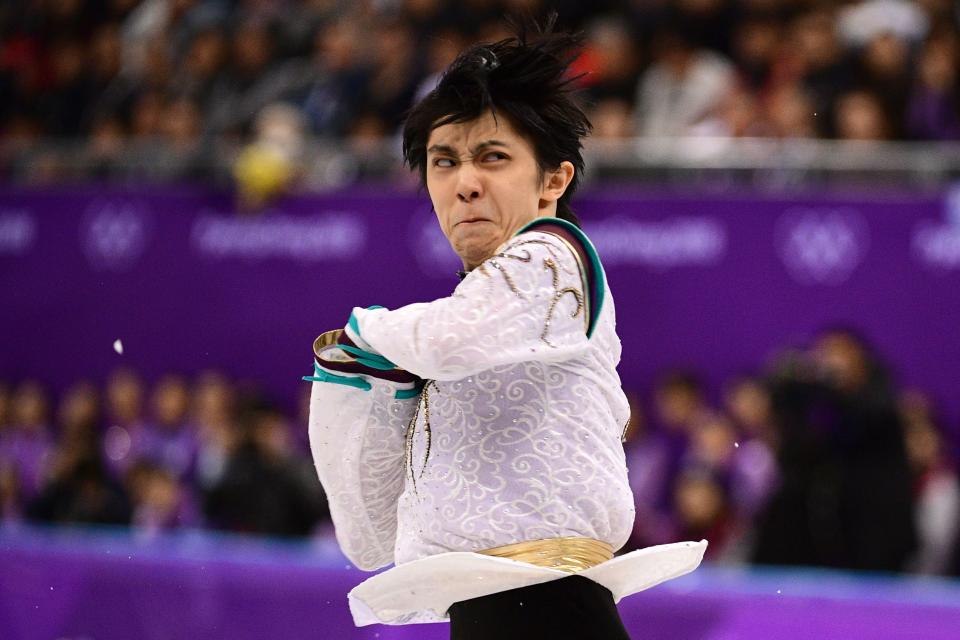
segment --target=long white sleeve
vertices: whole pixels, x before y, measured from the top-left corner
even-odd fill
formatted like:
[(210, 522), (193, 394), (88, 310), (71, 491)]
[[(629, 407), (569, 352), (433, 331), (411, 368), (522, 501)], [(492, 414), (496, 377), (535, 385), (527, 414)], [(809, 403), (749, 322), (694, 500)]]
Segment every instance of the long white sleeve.
[(515, 237), (494, 256), (468, 274), (451, 296), (428, 303), (412, 304), (392, 311), (384, 309), (354, 309), (363, 340), (399, 367), (426, 379), (455, 380), (503, 365), (532, 361), (559, 362), (583, 355), (588, 345), (586, 330), (589, 316), (583, 272), (573, 251), (553, 234), (531, 231)]
[(338, 542), (345, 555), (360, 569), (373, 570), (394, 562), (394, 549), (397, 527), (397, 503), (404, 486), (404, 440), (407, 427), (415, 411), (419, 397), (395, 399), (398, 388), (410, 386), (364, 377), (372, 385), (369, 390), (322, 382), (314, 382), (311, 397), (309, 431), (311, 450), (319, 478), (326, 492)]

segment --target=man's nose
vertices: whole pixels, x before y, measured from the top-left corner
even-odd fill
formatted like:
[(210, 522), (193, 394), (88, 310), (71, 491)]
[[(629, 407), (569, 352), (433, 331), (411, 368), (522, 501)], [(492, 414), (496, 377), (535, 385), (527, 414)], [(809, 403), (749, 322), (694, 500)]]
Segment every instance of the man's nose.
[(457, 196), (461, 202), (468, 203), (478, 198), (482, 195), (482, 186), (475, 168), (468, 163), (462, 164), (458, 173)]

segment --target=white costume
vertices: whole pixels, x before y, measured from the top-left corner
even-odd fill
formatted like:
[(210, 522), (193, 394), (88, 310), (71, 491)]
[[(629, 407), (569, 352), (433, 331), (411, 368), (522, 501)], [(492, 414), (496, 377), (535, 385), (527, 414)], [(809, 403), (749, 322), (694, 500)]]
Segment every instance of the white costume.
[[(357, 586), (349, 596), (356, 624), (444, 621), (451, 603), (568, 576), (567, 572), (476, 552), (525, 541), (572, 537), (599, 540), (615, 550), (622, 547), (632, 530), (634, 510), (621, 439), (630, 412), (616, 369), (622, 351), (615, 330), (615, 309), (593, 247), (577, 229), (561, 221), (540, 219), (499, 248), (497, 254), (469, 273), (450, 297), (396, 309), (355, 309), (349, 332), (354, 344), (425, 382), (384, 380), (373, 370), (369, 374), (326, 368), (324, 364), (352, 360), (332, 343), (319, 350), (311, 404), (310, 437), (314, 461), (327, 494), (341, 549), (359, 568), (371, 570), (393, 563), (398, 566)], [(578, 572), (612, 590), (615, 600), (695, 569), (702, 558), (706, 542), (658, 546), (622, 556)]]

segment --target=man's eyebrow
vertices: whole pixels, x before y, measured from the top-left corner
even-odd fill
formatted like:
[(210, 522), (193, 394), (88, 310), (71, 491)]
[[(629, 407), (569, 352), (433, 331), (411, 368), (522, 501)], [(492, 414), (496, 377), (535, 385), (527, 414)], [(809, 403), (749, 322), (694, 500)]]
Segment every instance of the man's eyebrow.
[(496, 146), (509, 147), (508, 143), (498, 140), (494, 139), (490, 139), (479, 143), (474, 147), (474, 154), (484, 149), (492, 146)]
[[(506, 142), (494, 139), (489, 139), (476, 144), (473, 149), (473, 154), (475, 155), (488, 147), (495, 146), (510, 147)], [(434, 144), (427, 149), (427, 153), (442, 153), (452, 155), (457, 155), (454, 149), (450, 145), (440, 144)]]
[(443, 153), (451, 155), (456, 155), (453, 148), (448, 145), (442, 145), (436, 144), (431, 146), (427, 149), (427, 153)]

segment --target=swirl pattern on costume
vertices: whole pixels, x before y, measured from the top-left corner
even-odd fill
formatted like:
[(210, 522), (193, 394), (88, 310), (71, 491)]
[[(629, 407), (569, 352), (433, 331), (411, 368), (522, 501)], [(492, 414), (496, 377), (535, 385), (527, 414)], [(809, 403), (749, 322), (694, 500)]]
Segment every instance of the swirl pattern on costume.
[(396, 504), (403, 485), (404, 434), (416, 408), (417, 399), (398, 400), (394, 397), (397, 387), (394, 383), (373, 380), (370, 392), (334, 384), (314, 383), (311, 398), (310, 425), (310, 444), (318, 475), (325, 489), (339, 544), (347, 557), (361, 569), (374, 569), (393, 562), (396, 533)]

